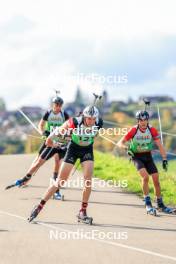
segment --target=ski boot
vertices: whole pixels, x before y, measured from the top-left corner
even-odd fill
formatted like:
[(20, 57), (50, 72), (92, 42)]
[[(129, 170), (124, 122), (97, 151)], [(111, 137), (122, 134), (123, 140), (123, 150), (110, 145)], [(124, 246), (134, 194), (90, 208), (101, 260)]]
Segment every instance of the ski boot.
[(145, 205), (147, 213), (148, 214), (155, 216), (157, 216), (157, 214), (156, 210), (152, 205), (151, 201), (150, 196), (146, 196), (144, 199), (145, 203)]
[(27, 175), (21, 179), (17, 180), (12, 184), (7, 186), (5, 189), (6, 190), (10, 189), (14, 187), (21, 187), (26, 185), (27, 183), (31, 178), (31, 176), (27, 176)]
[[(53, 196), (54, 201), (55, 200), (59, 200), (64, 201), (64, 195), (61, 194), (59, 190), (60, 189), (58, 189)], [(57, 178), (57, 176), (54, 176), (50, 178), (50, 187), (53, 186), (53, 185), (55, 182)]]
[(146, 206), (146, 207), (147, 214), (154, 215), (152, 216), (157, 216), (157, 213), (155, 208), (148, 206)]
[(92, 217), (88, 217), (87, 215), (86, 210), (80, 210), (78, 215), (77, 216), (78, 222), (84, 223), (90, 225), (92, 225), (93, 222), (93, 218)]
[(28, 219), (29, 222), (32, 222), (38, 215), (42, 209), (44, 207), (40, 204), (36, 206), (35, 206), (32, 211), (30, 217)]
[(163, 212), (167, 214), (176, 214), (176, 209), (165, 206), (165, 205), (162, 198), (157, 198), (157, 210), (161, 212)]
[(58, 190), (53, 196), (54, 201), (55, 200), (59, 200), (64, 201), (64, 195), (62, 195)]

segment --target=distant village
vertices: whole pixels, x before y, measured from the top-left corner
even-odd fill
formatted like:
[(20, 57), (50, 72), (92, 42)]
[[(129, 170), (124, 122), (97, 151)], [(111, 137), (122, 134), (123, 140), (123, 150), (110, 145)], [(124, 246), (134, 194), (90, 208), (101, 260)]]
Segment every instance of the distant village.
[[(3, 98), (0, 98), (0, 127), (1, 125), (0, 134), (0, 154), (8, 153), (7, 146), (9, 143), (12, 149), (14, 144), (17, 153), (23, 152), (24, 148), (24, 144), (23, 143), (26, 139), (28, 135), (33, 133), (34, 129), (30, 125), (19, 112), (18, 110), (10, 111), (6, 108), (6, 104)], [(99, 106), (100, 111), (103, 116), (109, 115), (116, 112), (126, 112), (130, 117), (134, 116), (133, 110), (128, 107), (134, 105), (140, 104), (144, 96), (141, 96), (136, 102), (130, 98), (126, 101), (116, 100), (110, 101), (107, 91), (104, 91), (102, 99), (98, 106)], [(64, 105), (64, 109), (68, 112), (70, 116), (78, 115), (82, 111), (85, 106), (84, 93), (78, 86), (77, 88), (73, 102), (67, 103)], [(38, 106), (26, 106), (21, 107), (22, 111), (28, 116), (29, 116), (32, 121), (37, 124), (46, 110), (42, 108)], [(168, 96), (151, 96), (147, 98), (153, 103), (173, 103), (175, 102), (173, 98)], [(174, 118), (176, 118), (176, 112), (174, 109), (173, 114)], [(157, 115), (157, 112), (152, 112), (153, 116)]]

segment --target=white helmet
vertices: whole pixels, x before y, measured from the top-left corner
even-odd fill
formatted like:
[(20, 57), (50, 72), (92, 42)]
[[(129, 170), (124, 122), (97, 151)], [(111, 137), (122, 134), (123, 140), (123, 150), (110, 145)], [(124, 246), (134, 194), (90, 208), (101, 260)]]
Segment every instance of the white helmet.
[(87, 106), (83, 111), (83, 116), (85, 117), (89, 117), (98, 118), (99, 114), (99, 110), (94, 106)]

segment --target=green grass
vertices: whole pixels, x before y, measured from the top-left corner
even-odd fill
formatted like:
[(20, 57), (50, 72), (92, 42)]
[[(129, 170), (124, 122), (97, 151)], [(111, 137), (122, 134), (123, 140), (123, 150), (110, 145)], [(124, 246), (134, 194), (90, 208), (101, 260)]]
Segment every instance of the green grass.
[[(132, 103), (134, 104), (130, 104), (127, 106), (125, 108), (126, 111), (136, 111), (137, 109), (139, 110), (144, 107), (142, 106), (145, 104), (141, 105), (138, 103)], [(160, 108), (172, 108), (176, 107), (176, 102), (159, 102), (158, 105)], [(154, 107), (156, 107), (157, 104), (156, 103), (152, 103), (151, 101), (151, 106)]]
[[(127, 181), (128, 187), (123, 190), (133, 192), (142, 197), (141, 180), (133, 164), (128, 161), (128, 160), (124, 158), (120, 158), (116, 157), (111, 154), (107, 154), (95, 151), (95, 163), (94, 176), (106, 180), (112, 180), (119, 184), (119, 181)], [(176, 205), (176, 162), (172, 160), (169, 164), (169, 169), (167, 173), (163, 171), (160, 164), (158, 164), (158, 168), (160, 173), (160, 180), (162, 191), (163, 198), (165, 203), (171, 205)], [(150, 193), (153, 200), (155, 196), (152, 181), (150, 178)]]
[(176, 107), (176, 102), (162, 102), (164, 103), (160, 103), (158, 104), (160, 108), (168, 108), (166, 107), (171, 108), (172, 108)]

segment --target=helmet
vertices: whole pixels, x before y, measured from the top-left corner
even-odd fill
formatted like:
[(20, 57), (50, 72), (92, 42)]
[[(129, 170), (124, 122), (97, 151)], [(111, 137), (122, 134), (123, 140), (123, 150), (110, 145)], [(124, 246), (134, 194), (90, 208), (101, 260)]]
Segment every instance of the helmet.
[(54, 103), (58, 104), (63, 105), (64, 102), (62, 98), (57, 96), (52, 99), (52, 103)]
[(85, 117), (89, 117), (98, 118), (99, 114), (99, 110), (94, 106), (87, 106), (83, 111), (83, 116)]
[(148, 120), (149, 118), (149, 113), (146, 111), (138, 111), (136, 114), (136, 119), (139, 120)]

